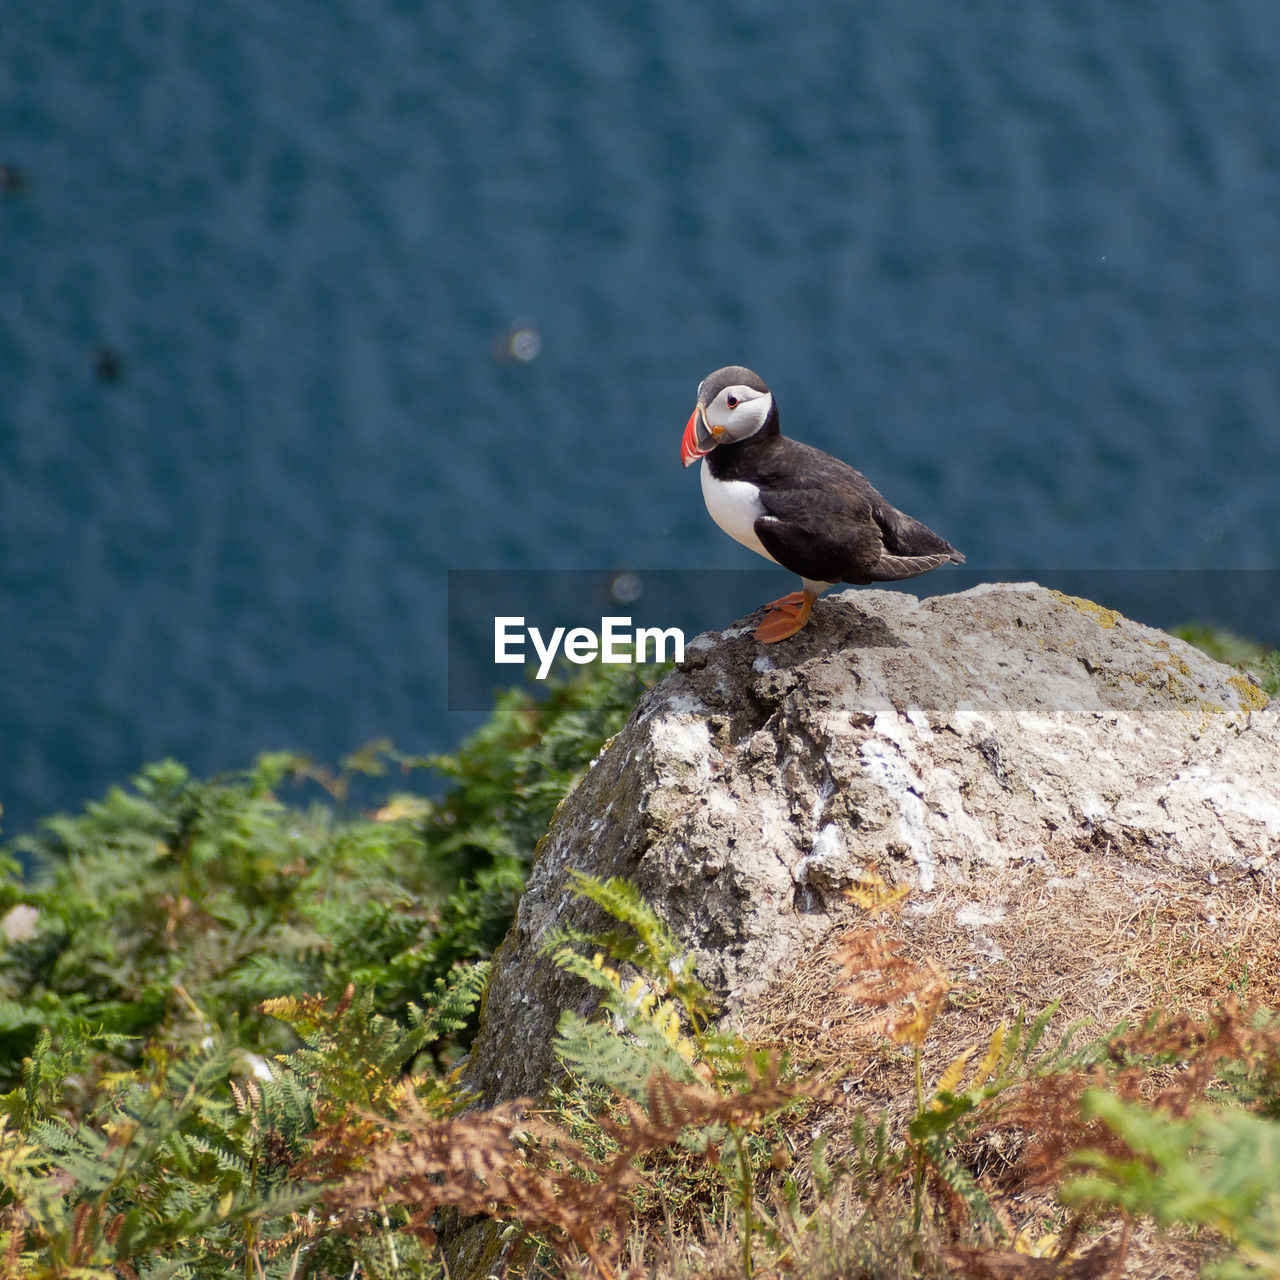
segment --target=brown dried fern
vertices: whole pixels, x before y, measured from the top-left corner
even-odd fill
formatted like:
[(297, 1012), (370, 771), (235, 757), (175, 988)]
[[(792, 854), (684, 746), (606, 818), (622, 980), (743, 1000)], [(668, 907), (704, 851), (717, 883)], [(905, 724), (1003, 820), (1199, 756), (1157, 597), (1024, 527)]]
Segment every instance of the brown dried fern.
[(952, 985), (943, 969), (930, 956), (916, 962), (902, 956), (903, 943), (890, 937), (880, 927), (868, 926), (851, 931), (837, 952), (848, 994), (857, 1004), (884, 1011), (865, 1020), (859, 1027), (869, 1035), (886, 1034), (896, 1043), (920, 1046)]
[(11, 1205), (0, 1211), (0, 1234), (4, 1239), (4, 1246), (0, 1256), (0, 1280), (18, 1280), (25, 1274), (21, 1261), (29, 1224), (29, 1217), (20, 1205)]
[(1126, 1145), (1107, 1125), (1082, 1115), (1080, 1102), (1087, 1090), (1101, 1086), (1127, 1101), (1141, 1101), (1151, 1109), (1185, 1119), (1228, 1064), (1267, 1065), (1280, 1053), (1280, 1022), (1272, 1021), (1256, 1027), (1254, 1014), (1230, 999), (1223, 1002), (1206, 1022), (1183, 1013), (1165, 1017), (1110, 1041), (1106, 1053), (1112, 1068), (1101, 1062), (1089, 1070), (1062, 1072), (1030, 1080), (1012, 1101), (1001, 1107), (997, 1125), (1019, 1127), (1034, 1136), (1010, 1174), (1021, 1188), (1055, 1184), (1073, 1155), (1087, 1147), (1122, 1159), (1130, 1154)]
[(408, 1228), (430, 1245), (436, 1241), (430, 1217), (439, 1209), (450, 1206), (463, 1215), (520, 1221), (526, 1230), (543, 1235), (562, 1257), (585, 1256), (605, 1276), (614, 1276), (630, 1208), (628, 1195), (645, 1177), (636, 1166), (641, 1157), (676, 1142), (687, 1128), (724, 1124), (746, 1129), (805, 1092), (804, 1086), (781, 1082), (776, 1062), (770, 1061), (763, 1072), (750, 1073), (746, 1090), (729, 1094), (657, 1075), (650, 1080), (645, 1108), (625, 1097), (616, 1098), (614, 1115), (597, 1116), (598, 1124), (617, 1149), (605, 1159), (595, 1159), (563, 1129), (531, 1112), (528, 1098), (446, 1120), (431, 1119), (413, 1101), (400, 1110), (393, 1128), (374, 1117), (339, 1122), (321, 1131), (300, 1175), (338, 1181), (324, 1196), (327, 1209), (355, 1228), (373, 1211), (380, 1214), (392, 1206), (412, 1206)]
[[(1098, 1087), (1179, 1119), (1189, 1115), (1228, 1063), (1268, 1067), (1280, 1050), (1280, 1026), (1274, 1020), (1256, 1027), (1254, 1014), (1243, 1012), (1235, 1001), (1225, 1001), (1206, 1022), (1183, 1013), (1164, 1017), (1109, 1041), (1105, 1058), (1090, 1069), (1062, 1071), (1032, 1079), (998, 1103), (987, 1130), (1017, 1128), (1030, 1136), (1020, 1158), (999, 1181), (1015, 1191), (1056, 1188), (1075, 1155), (1088, 1148), (1118, 1159), (1133, 1158), (1130, 1149), (1110, 1127), (1083, 1114), (1080, 1102), (1087, 1091)], [(947, 1251), (947, 1259), (959, 1274), (977, 1280), (1085, 1280), (1121, 1275), (1129, 1246), (1130, 1224), (1123, 1218), (1119, 1236), (1076, 1253), (1071, 1251), (1086, 1213), (1075, 1214), (1054, 1258), (1033, 1258), (1009, 1249), (966, 1248), (957, 1244)]]

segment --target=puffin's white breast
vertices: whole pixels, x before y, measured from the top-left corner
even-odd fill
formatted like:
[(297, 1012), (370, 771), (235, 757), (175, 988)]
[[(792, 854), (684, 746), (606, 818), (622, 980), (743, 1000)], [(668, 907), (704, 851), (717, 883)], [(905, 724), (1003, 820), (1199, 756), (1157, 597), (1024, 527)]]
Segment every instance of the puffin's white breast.
[(757, 486), (742, 480), (723, 481), (714, 478), (705, 459), (701, 465), (701, 486), (706, 506), (715, 523), (731, 537), (743, 545), (776, 563), (774, 559), (764, 547), (754, 529), (755, 522), (764, 512)]

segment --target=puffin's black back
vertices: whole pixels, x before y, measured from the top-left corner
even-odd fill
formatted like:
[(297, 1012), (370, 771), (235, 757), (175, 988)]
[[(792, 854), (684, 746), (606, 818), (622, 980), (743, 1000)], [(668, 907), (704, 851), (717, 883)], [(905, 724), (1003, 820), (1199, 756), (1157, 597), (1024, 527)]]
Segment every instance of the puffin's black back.
[(757, 487), (764, 514), (754, 523), (758, 538), (778, 563), (800, 576), (816, 581), (862, 584), (915, 577), (949, 561), (962, 562), (964, 557), (927, 526), (893, 507), (859, 471), (824, 452), (779, 434), (776, 401), (764, 428), (749, 439), (715, 448), (705, 460), (715, 478), (723, 481), (742, 480)]

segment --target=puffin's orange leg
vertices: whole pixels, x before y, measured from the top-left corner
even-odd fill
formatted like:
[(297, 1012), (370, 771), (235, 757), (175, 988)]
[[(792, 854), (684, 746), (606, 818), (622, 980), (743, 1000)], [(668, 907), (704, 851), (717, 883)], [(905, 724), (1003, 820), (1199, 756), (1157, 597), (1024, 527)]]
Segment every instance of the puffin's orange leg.
[(815, 596), (807, 592), (795, 592), (766, 606), (770, 612), (754, 633), (757, 640), (763, 643), (775, 643), (790, 637), (802, 629), (809, 619)]
[(764, 606), (768, 610), (781, 609), (788, 606), (800, 607), (805, 597), (804, 591), (795, 591)]

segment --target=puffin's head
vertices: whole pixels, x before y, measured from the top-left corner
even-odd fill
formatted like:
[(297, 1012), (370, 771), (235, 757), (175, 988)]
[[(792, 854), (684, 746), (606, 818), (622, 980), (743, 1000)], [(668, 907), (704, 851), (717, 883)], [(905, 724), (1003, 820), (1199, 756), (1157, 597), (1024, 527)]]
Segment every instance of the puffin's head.
[(773, 396), (764, 381), (751, 370), (738, 366), (730, 366), (716, 371), (704, 379), (698, 389), (696, 407), (689, 419), (683, 435), (681, 453), (683, 465), (687, 467), (719, 445), (744, 440), (760, 431), (769, 419), (774, 406)]

